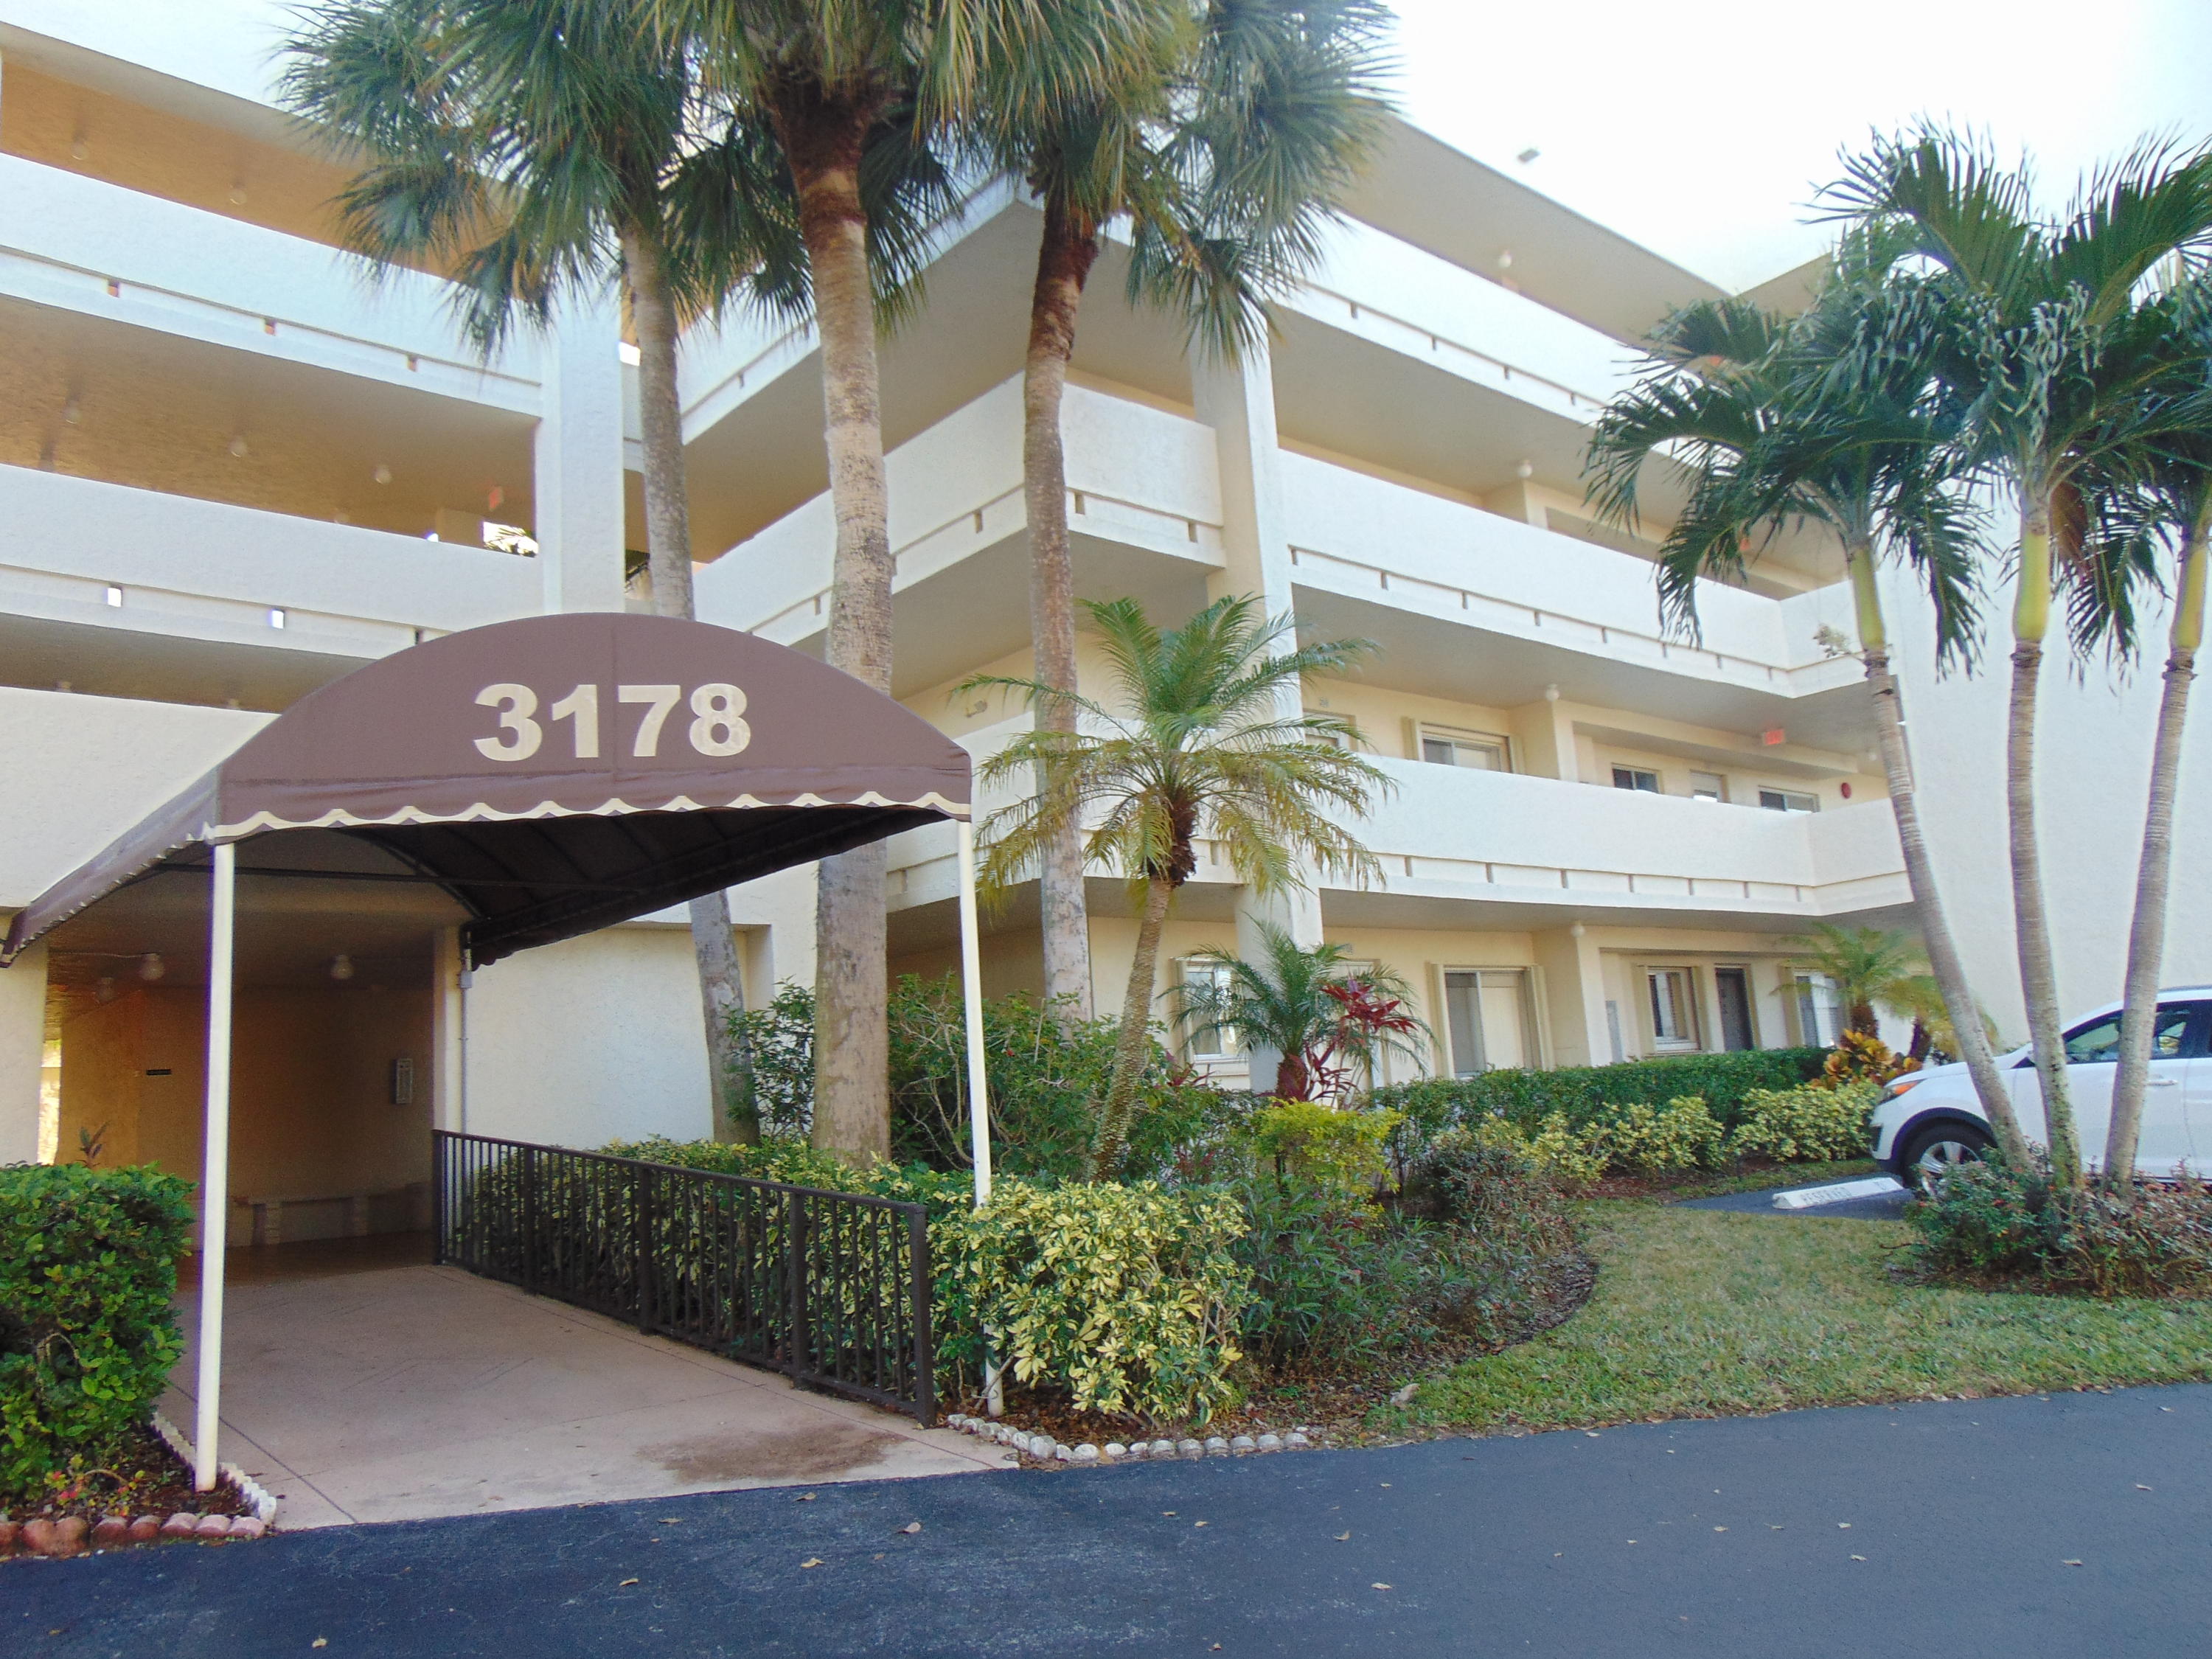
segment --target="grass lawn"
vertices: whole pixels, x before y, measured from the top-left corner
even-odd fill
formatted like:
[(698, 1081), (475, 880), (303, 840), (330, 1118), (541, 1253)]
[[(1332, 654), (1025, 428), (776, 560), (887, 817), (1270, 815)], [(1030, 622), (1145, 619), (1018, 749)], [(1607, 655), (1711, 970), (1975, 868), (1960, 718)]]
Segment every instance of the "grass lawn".
[(1903, 1224), (1850, 1219), (1781, 1218), (1602, 1200), (1585, 1206), (1600, 1274), (1590, 1303), (1561, 1327), (1524, 1345), (1460, 1364), (1425, 1380), (1411, 1406), (1378, 1409), (1370, 1429), (1487, 1431), (1601, 1425), (1660, 1418), (1745, 1414), (1790, 1407), (1926, 1397), (2008, 1394), (2109, 1385), (2212, 1380), (2212, 1303), (2095, 1302), (2076, 1298), (1924, 1288), (1892, 1283), (1886, 1267), (1907, 1232)]

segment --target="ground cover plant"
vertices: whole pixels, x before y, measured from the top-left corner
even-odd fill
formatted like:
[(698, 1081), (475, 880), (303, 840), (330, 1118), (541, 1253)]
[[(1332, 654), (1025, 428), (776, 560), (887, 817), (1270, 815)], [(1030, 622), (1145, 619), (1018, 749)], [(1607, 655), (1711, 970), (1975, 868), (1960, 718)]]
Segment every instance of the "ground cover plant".
[(1573, 1319), (1528, 1343), (1461, 1363), (1425, 1380), (1409, 1403), (1370, 1413), (1369, 1433), (1486, 1432), (1758, 1413), (1801, 1407), (2212, 1379), (2212, 1303), (2055, 1297), (1913, 1283), (1891, 1271), (1910, 1236), (1902, 1224), (1838, 1219), (1787, 1219), (1613, 1200), (1585, 1206), (1599, 1274), (1594, 1295)]

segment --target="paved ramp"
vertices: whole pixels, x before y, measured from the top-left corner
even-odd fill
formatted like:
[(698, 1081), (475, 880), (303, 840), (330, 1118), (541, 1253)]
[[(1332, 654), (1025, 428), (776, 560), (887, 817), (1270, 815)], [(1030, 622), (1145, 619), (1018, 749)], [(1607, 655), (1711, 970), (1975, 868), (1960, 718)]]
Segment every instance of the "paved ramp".
[[(785, 1380), (452, 1268), (412, 1265), (310, 1277), (248, 1273), (228, 1289), (222, 1454), (281, 1497), (277, 1524), (283, 1528), (441, 1516), (764, 1486), (975, 1472), (1004, 1466), (1008, 1455), (948, 1430), (923, 1431), (906, 1418), (795, 1389)], [(162, 1406), (173, 1422), (190, 1425), (194, 1361), (189, 1348)], [(196, 1298), (180, 1297), (188, 1339), (196, 1340)]]

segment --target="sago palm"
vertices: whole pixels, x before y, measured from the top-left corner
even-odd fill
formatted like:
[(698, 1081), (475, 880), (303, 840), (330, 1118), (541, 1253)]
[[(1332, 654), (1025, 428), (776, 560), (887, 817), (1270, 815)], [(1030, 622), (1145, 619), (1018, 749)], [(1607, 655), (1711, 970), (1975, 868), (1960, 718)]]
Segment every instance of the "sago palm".
[[(808, 289), (793, 191), (771, 136), (705, 98), (688, 42), (653, 32), (638, 0), (333, 0), (303, 13), (281, 84), (286, 103), (368, 162), (337, 199), (344, 240), (376, 262), (416, 259), (453, 272), (459, 325), (488, 357), (520, 323), (545, 326), (562, 301), (620, 284), (637, 340), (648, 570), (655, 611), (688, 619), (695, 611), (676, 351), (680, 325), (740, 297), (784, 312), (804, 312)], [(940, 167), (900, 131), (876, 133), (870, 206), (874, 280), (893, 291), (916, 269), (927, 225), (951, 198)], [(757, 1139), (729, 1022), (743, 993), (725, 892), (691, 901), (717, 1138)]]
[(2027, 1146), (1984, 1034), (1929, 854), (1881, 599), (1878, 568), (1887, 561), (1906, 566), (1933, 610), (1939, 660), (1971, 662), (1978, 632), (1971, 529), (1949, 460), (1957, 422), (1931, 393), (1922, 345), (1932, 319), (1928, 295), (1865, 281), (1865, 258), (1847, 246), (1812, 310), (1791, 322), (1738, 301), (1699, 303), (1673, 314), (1654, 335), (1648, 370), (1599, 417), (1589, 447), (1590, 496), (1605, 518), (1628, 526), (1637, 520), (1640, 483), (1654, 457), (1664, 455), (1689, 473), (1689, 500), (1662, 541), (1657, 577), (1666, 620), (1695, 637), (1701, 580), (1741, 580), (1750, 556), (1778, 532), (1808, 523), (1826, 528), (1843, 545), (1860, 651), (1899, 843), (1933, 972), (1981, 1102), (2008, 1158), (2025, 1159)]
[(1213, 971), (1170, 988), (1170, 997), (1185, 1032), (1194, 1039), (1213, 1036), (1253, 1040), (1282, 1056), (1273, 1093), (1285, 1100), (1334, 1098), (1358, 1072), (1395, 1053), (1419, 1064), (1428, 1028), (1406, 1010), (1412, 993), (1401, 975), (1380, 964), (1354, 968), (1348, 945), (1326, 943), (1309, 951), (1281, 927), (1261, 922), (1262, 962), (1248, 962), (1231, 951), (1209, 947), (1194, 953), (1191, 961)]
[[(1060, 414), (1084, 289), (1109, 228), (1127, 227), (1132, 299), (1164, 305), (1183, 319), (1201, 351), (1230, 357), (1265, 334), (1264, 303), (1319, 257), (1319, 231), (1373, 139), (1382, 106), (1373, 91), (1384, 9), (1365, 0), (1160, 0), (1141, 46), (1089, 84), (1069, 82), (985, 111), (982, 136), (998, 166), (1034, 193), (1042, 218), (1024, 372), (1024, 466), (1035, 678), (1065, 692), (1076, 690), (1076, 612)], [(1040, 852), (1039, 890), (1046, 996), (1087, 1015), (1091, 993), (1080, 835), (1072, 824)], [(1073, 708), (1040, 708), (1036, 718), (1051, 726), (1073, 721)]]
[[(2147, 390), (2144, 408), (2124, 417), (2139, 441), (2106, 471), (2095, 496), (2087, 561), (2094, 580), (2084, 581), (2073, 611), (2076, 635), (2103, 641), (2124, 659), (2134, 654), (2136, 617), (2134, 590), (2154, 584), (2166, 587), (2172, 609), (2124, 985), (2124, 1006), (2105, 1162), (2106, 1182), (2124, 1192), (2131, 1188), (2162, 967), (2171, 883), (2173, 817), (2194, 664), (2203, 635), (2208, 537), (2212, 537), (2212, 274), (2201, 267), (2174, 284), (2146, 310), (2162, 324), (2159, 345), (2168, 370)], [(2170, 580), (2157, 566), (2160, 551), (2171, 556)]]
[(1161, 937), (1176, 893), (1198, 871), (1200, 842), (1208, 842), (1235, 878), (1263, 896), (1299, 885), (1304, 866), (1364, 882), (1377, 866), (1360, 842), (1330, 815), (1360, 817), (1389, 786), (1380, 769), (1357, 752), (1357, 725), (1335, 715), (1281, 713), (1305, 677), (1342, 673), (1375, 649), (1365, 641), (1295, 643), (1291, 618), (1269, 619), (1254, 598), (1229, 596), (1210, 604), (1174, 630), (1159, 630), (1135, 601), (1084, 602), (1113, 674), (1111, 702), (1102, 702), (1031, 678), (978, 675), (961, 689), (995, 688), (1019, 693), (1034, 708), (1065, 703), (1079, 716), (1075, 729), (1042, 724), (1018, 734), (978, 770), (984, 785), (1036, 780), (1036, 793), (990, 815), (983, 827), (985, 886), (1001, 890), (1033, 864), (1048, 839), (1094, 817), (1084, 846), (1088, 860), (1124, 872), (1140, 908), (1138, 935), (1121, 1012), (1113, 1074), (1099, 1114), (1092, 1173), (1111, 1174), (1124, 1147), (1148, 1048)]
[[(888, 119), (921, 135), (972, 125), (985, 107), (1021, 109), (1068, 86), (1091, 85), (1143, 46), (1158, 0), (640, 0), (667, 33), (698, 40), (702, 76), (718, 97), (764, 121), (775, 134), (797, 197), (797, 222), (811, 280), (821, 357), (835, 547), (825, 659), (881, 692), (891, 690), (893, 555), (890, 544), (877, 336), (879, 316), (868, 276), (867, 139)], [(886, 847), (878, 843), (825, 859), (819, 869), (817, 913), (816, 1143), (864, 1158), (889, 1155)]]
[(1981, 143), (1931, 126), (1873, 147), (1826, 194), (1834, 210), (1889, 246), (1896, 270), (1933, 269), (1928, 285), (1945, 302), (1946, 326), (1932, 341), (1927, 366), (1963, 410), (1967, 453), (2015, 501), (2020, 517), (2007, 744), (2008, 829), (2021, 980), (2047, 1122), (2055, 1179), (2065, 1188), (2081, 1184), (2082, 1161), (2069, 1088), (2033, 792), (2038, 685), (2054, 599), (2081, 571), (2082, 487), (2088, 474), (2132, 438), (2128, 417), (2161, 367), (2143, 318), (2142, 287), (2160, 263), (2212, 241), (2212, 149), (2185, 153), (2148, 142), (2087, 181), (2073, 206), (2057, 218), (2039, 213), (2027, 167), (2005, 168)]

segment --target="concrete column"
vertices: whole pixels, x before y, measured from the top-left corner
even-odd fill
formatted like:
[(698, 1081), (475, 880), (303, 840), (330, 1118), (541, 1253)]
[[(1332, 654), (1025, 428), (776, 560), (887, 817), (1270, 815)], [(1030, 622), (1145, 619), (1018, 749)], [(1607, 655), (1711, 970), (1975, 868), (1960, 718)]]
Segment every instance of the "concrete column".
[(564, 308), (544, 344), (541, 413), (534, 443), (535, 531), (545, 612), (623, 610), (625, 544), (623, 415), (618, 315), (611, 295), (589, 303), (575, 301)]
[(46, 955), (44, 945), (33, 946), (0, 975), (0, 1164), (35, 1162), (39, 1154), (46, 981)]
[[(1223, 513), (1224, 564), (1208, 581), (1209, 599), (1233, 594), (1257, 596), (1271, 617), (1294, 611), (1290, 538), (1279, 447), (1270, 356), (1264, 343), (1249, 349), (1237, 364), (1198, 362), (1192, 372), (1197, 416), (1214, 429)], [(1261, 898), (1247, 891), (1238, 899), (1237, 953), (1249, 962), (1263, 959), (1262, 921), (1286, 930), (1304, 949), (1316, 948), (1322, 941), (1322, 908), (1317, 889), (1310, 886)], [(1254, 1089), (1272, 1088), (1280, 1055), (1256, 1046), (1248, 1051)], [(1285, 688), (1279, 714), (1293, 719), (1302, 711), (1297, 687)]]
[(1605, 994), (1600, 950), (1579, 922), (1566, 928), (1537, 933), (1533, 937), (1535, 957), (1543, 975), (1546, 1012), (1553, 1064), (1561, 1066), (1603, 1065), (1611, 1062), (1611, 1048), (1605, 1012)]
[(434, 938), (433, 987), (433, 1055), (430, 1082), (434, 1126), (441, 1131), (465, 1132), (465, 1012), (462, 983), (463, 956), (458, 927), (441, 928)]

